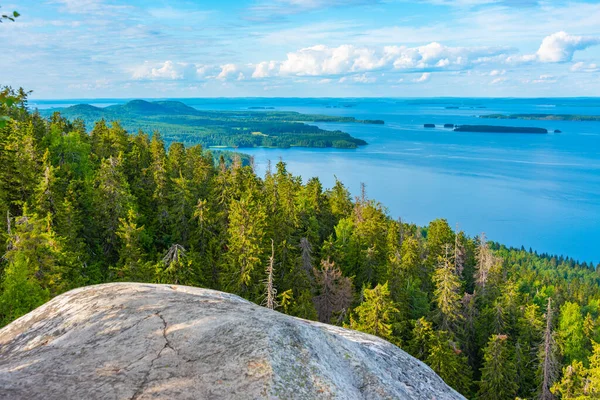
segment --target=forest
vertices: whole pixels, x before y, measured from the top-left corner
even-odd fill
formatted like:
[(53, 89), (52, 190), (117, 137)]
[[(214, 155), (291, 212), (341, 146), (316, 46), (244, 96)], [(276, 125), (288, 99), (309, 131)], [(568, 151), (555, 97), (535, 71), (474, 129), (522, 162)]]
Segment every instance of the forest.
[(249, 147), (277, 147), (281, 148), (298, 147), (330, 147), (351, 149), (368, 143), (344, 132), (324, 130), (305, 122), (333, 122), (379, 124), (384, 122), (377, 120), (358, 120), (352, 117), (340, 117), (303, 114), (295, 112), (273, 111), (203, 111), (195, 109), (177, 101), (155, 101), (133, 100), (125, 104), (101, 108), (86, 104), (81, 104), (61, 109), (40, 110), (42, 116), (51, 117), (54, 112), (59, 111), (62, 116), (72, 121), (79, 119), (92, 128), (96, 122), (103, 119), (107, 121), (118, 121), (123, 128), (129, 131), (143, 130), (147, 132), (159, 131), (167, 145), (177, 141), (187, 146), (199, 144), (205, 147), (215, 146), (240, 148)]
[(84, 285), (123, 281), (148, 282), (198, 286), (230, 292), (290, 315), (351, 328), (382, 337), (425, 362), (450, 385), (470, 399), (600, 399), (600, 276), (596, 266), (567, 257), (539, 254), (530, 249), (509, 248), (487, 240), (484, 234), (472, 238), (440, 218), (423, 227), (390, 217), (384, 205), (368, 197), (366, 187), (354, 199), (341, 181), (326, 190), (316, 178), (304, 181), (288, 171), (283, 161), (269, 167), (263, 178), (237, 159), (229, 166), (198, 144), (188, 146), (176, 141), (167, 146), (160, 132), (127, 131), (120, 123), (101, 120), (88, 130), (83, 120), (70, 120), (56, 112), (47, 118), (27, 109), (27, 92), (4, 88), (0, 93), (0, 241), (0, 327), (7, 324), (59, 294)]

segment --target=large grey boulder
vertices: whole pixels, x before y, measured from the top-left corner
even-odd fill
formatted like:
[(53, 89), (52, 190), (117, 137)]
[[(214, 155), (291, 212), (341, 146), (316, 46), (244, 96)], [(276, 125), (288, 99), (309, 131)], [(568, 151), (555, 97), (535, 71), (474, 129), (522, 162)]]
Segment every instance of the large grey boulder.
[(86, 287), (63, 294), (0, 330), (0, 399), (7, 399), (255, 399), (463, 399), (460, 395), (450, 388), (428, 367), (392, 344), (373, 336), (328, 325), (297, 319), (256, 305), (236, 296), (215, 291), (182, 286), (122, 283)]

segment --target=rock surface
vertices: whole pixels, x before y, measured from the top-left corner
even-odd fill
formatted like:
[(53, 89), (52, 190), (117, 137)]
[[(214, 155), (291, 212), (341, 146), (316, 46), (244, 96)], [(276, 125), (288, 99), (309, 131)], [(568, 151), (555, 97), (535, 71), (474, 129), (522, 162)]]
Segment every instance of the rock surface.
[(336, 327), (294, 318), (256, 305), (233, 295), (210, 290), (181, 286), (122, 283), (93, 286), (69, 291), (0, 330), (0, 399), (23, 399), (266, 399), (464, 399), (443, 382), (429, 367), (387, 342), (373, 336)]

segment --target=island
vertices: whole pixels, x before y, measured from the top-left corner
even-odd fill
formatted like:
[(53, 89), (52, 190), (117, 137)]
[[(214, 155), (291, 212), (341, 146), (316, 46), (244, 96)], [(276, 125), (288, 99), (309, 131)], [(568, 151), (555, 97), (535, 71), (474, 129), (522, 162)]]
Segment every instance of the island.
[(498, 114), (490, 114), (486, 115), (480, 115), (479, 118), (490, 119), (511, 119), (534, 120), (568, 121), (600, 121), (600, 115), (589, 115), (567, 114)]
[(425, 125), (424, 123), (424, 128), (435, 128), (436, 126), (435, 124), (427, 123)]
[(538, 134), (547, 134), (548, 130), (544, 128), (528, 127), (501, 126), (483, 125), (459, 125), (454, 128), (454, 131), (461, 132), (478, 132), (501, 133), (515, 133)]
[(338, 123), (384, 124), (383, 120), (359, 120), (352, 117), (305, 114), (296, 112), (267, 110), (263, 111), (216, 111), (198, 110), (178, 101), (154, 101), (134, 100), (127, 103), (100, 108), (85, 103), (65, 108), (42, 110), (38, 111), (44, 116), (49, 117), (56, 112), (71, 120), (81, 120), (90, 131), (98, 121), (118, 121), (123, 128), (131, 132), (142, 130), (146, 132), (160, 131), (166, 143), (181, 142), (187, 145), (201, 144), (206, 147), (248, 148), (255, 147), (274, 147), (279, 148), (302, 147), (353, 149), (367, 144), (364, 140), (353, 137), (347, 133), (339, 130), (326, 130), (307, 123)]
[(444, 128), (453, 128), (456, 126), (453, 124), (444, 124)]

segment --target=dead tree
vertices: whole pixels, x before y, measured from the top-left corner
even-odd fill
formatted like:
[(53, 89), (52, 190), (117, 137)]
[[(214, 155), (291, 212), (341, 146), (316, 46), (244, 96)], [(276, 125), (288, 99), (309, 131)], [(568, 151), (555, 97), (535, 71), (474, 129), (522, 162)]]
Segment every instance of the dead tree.
[(455, 271), (458, 276), (462, 276), (464, 268), (465, 258), (465, 250), (461, 243), (459, 239), (460, 235), (458, 228), (458, 223), (456, 229), (454, 249), (454, 255)]
[(309, 274), (312, 270), (313, 266), (312, 265), (312, 246), (307, 237), (301, 238), (299, 246), (301, 250), (301, 256), (303, 269)]
[(552, 332), (552, 312), (551, 299), (549, 296), (546, 314), (546, 327), (544, 335), (544, 340), (542, 353), (543, 361), (542, 365), (543, 373), (543, 381), (540, 396), (540, 400), (554, 400), (555, 397), (550, 390), (551, 387), (556, 378), (558, 365), (555, 356), (554, 348), (555, 344)]
[(266, 269), (267, 277), (265, 281), (265, 298), (263, 302), (263, 305), (272, 310), (278, 305), (276, 299), (277, 291), (274, 286), (273, 280), (274, 270), (274, 242), (275, 241), (271, 240), (272, 244), (272, 252)]
[(184, 247), (178, 244), (173, 244), (168, 250), (162, 261), (165, 265), (167, 267), (171, 266), (171, 264), (176, 263), (186, 256), (186, 251)]

